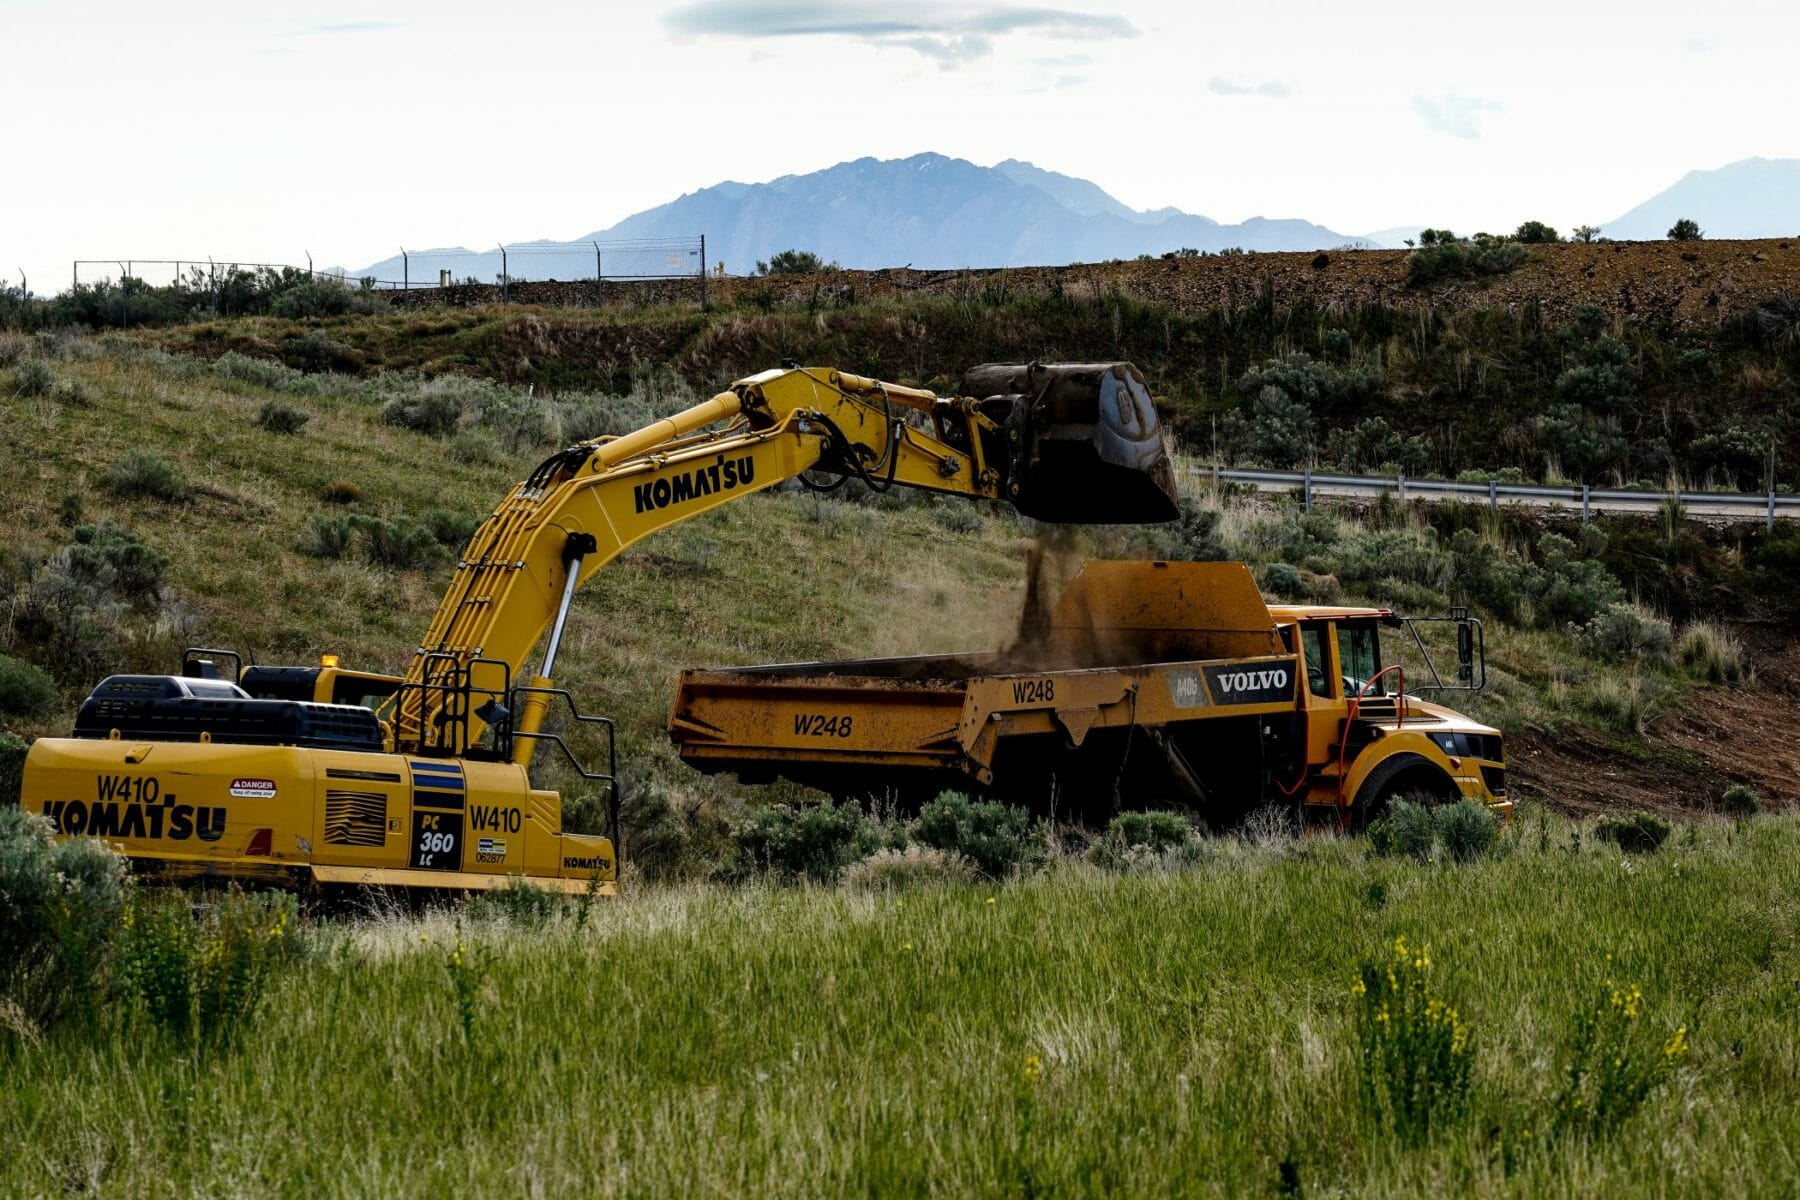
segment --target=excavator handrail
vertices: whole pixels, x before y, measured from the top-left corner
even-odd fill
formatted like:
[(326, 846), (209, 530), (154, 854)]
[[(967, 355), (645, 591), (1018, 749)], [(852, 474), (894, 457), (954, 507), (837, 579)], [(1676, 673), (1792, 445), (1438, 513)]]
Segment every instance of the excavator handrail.
[(582, 713), (571, 692), (566, 688), (519, 683), (510, 689), (508, 707), (514, 712), (522, 711), (515, 699), (522, 695), (534, 694), (562, 698), (568, 705), (570, 714), (577, 722), (602, 726), (606, 734), (607, 771), (603, 773), (589, 771), (559, 734), (540, 731), (513, 730), (508, 722), (507, 737), (549, 742), (559, 749), (572, 767), (585, 781), (608, 783), (608, 819), (610, 836), (617, 854), (619, 842), (620, 789), (616, 758), (616, 723), (613, 718)]

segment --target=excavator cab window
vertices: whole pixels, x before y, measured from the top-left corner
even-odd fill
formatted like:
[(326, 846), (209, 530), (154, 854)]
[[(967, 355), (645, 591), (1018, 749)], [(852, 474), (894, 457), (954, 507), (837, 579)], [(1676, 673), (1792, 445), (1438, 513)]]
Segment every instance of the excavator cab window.
[(341, 672), (332, 683), (331, 703), (360, 706), (379, 712), (398, 689), (400, 681), (396, 679), (371, 678)]
[[(1343, 687), (1347, 697), (1355, 697), (1380, 671), (1382, 666), (1377, 628), (1371, 623), (1343, 622), (1338, 625), (1338, 645)], [(1385, 695), (1388, 681), (1383, 677), (1370, 692), (1369, 695)]]

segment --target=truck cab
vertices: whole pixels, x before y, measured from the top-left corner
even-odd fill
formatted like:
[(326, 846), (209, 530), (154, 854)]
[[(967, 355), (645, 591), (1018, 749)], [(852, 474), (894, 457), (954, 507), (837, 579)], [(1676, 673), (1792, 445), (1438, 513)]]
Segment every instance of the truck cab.
[[(1341, 808), (1349, 821), (1360, 824), (1377, 815), (1393, 798), (1415, 796), (1442, 802), (1466, 796), (1480, 800), (1509, 820), (1513, 805), (1507, 797), (1502, 734), (1443, 705), (1423, 700), (1418, 690), (1478, 690), (1486, 671), (1479, 657), (1479, 625), (1460, 612), (1445, 618), (1404, 618), (1382, 608), (1270, 605), (1270, 611), (1285, 641), (1300, 658), (1307, 761), (1311, 778), (1306, 801)], [(1419, 627), (1445, 624), (1454, 631), (1458, 656), (1456, 683), (1445, 683)]]

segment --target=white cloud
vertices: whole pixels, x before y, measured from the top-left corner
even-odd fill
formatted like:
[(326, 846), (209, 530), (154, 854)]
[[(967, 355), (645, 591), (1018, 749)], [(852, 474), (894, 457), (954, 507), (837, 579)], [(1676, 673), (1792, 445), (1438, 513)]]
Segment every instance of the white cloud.
[(947, 67), (991, 56), (996, 36), (1030, 34), (1044, 37), (1117, 39), (1136, 35), (1132, 23), (1117, 15), (1052, 8), (920, 1), (904, 7), (853, 0), (793, 0), (772, 4), (756, 0), (699, 0), (671, 10), (663, 18), (663, 25), (678, 34), (746, 39), (841, 36), (877, 46), (895, 46), (914, 51)]
[(1222, 76), (1214, 76), (1207, 85), (1208, 91), (1216, 95), (1231, 97), (1244, 96), (1278, 99), (1289, 98), (1292, 93), (1287, 85), (1278, 81), (1269, 81), (1251, 84), (1238, 82)]
[(1450, 137), (1476, 140), (1482, 136), (1481, 122), (1486, 116), (1503, 111), (1503, 105), (1496, 101), (1464, 96), (1451, 91), (1434, 98), (1421, 95), (1413, 97), (1412, 105), (1414, 110), (1432, 130)]

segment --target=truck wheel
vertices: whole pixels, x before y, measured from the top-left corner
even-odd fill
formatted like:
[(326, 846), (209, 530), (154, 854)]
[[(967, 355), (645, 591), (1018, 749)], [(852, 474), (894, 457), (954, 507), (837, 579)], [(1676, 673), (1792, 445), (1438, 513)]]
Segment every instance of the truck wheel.
[(1459, 793), (1454, 781), (1430, 761), (1416, 755), (1402, 754), (1379, 764), (1360, 788), (1352, 806), (1352, 826), (1359, 831), (1366, 829), (1369, 822), (1382, 815), (1394, 800), (1419, 798), (1430, 804), (1451, 803)]

